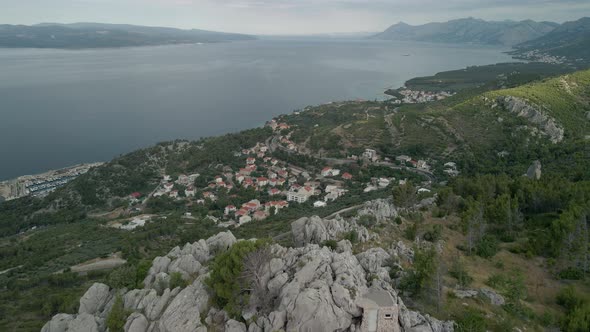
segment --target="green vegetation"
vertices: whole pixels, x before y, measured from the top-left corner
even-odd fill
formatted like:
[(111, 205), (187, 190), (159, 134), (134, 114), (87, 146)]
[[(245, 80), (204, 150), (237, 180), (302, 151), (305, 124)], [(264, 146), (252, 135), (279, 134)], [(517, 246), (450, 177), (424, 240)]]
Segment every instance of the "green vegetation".
[(227, 311), (230, 316), (238, 318), (241, 314), (241, 309), (248, 301), (249, 296), (245, 282), (241, 277), (244, 266), (244, 260), (247, 255), (268, 245), (268, 241), (258, 240), (256, 241), (242, 241), (235, 244), (227, 251), (217, 256), (211, 265), (211, 274), (205, 283), (213, 290), (214, 294), (213, 301), (217, 307), (222, 308)]
[(106, 323), (108, 330), (114, 332), (123, 332), (127, 317), (130, 313), (125, 310), (123, 304), (123, 300), (121, 295), (117, 295), (115, 301), (111, 310), (107, 318)]

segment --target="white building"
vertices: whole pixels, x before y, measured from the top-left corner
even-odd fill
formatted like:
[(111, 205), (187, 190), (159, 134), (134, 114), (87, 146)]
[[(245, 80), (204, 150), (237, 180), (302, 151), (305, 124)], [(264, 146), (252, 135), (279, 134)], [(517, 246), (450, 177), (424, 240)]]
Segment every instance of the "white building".
[(318, 201), (314, 202), (314, 204), (315, 209), (316, 208), (325, 207), (327, 206), (327, 203), (322, 201)]

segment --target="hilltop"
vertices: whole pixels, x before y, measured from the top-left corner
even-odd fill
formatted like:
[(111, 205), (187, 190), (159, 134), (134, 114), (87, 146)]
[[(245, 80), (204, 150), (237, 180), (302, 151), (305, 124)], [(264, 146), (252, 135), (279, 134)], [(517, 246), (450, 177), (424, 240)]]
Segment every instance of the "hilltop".
[[(588, 230), (590, 200), (590, 70), (552, 77), (564, 68), (547, 67), (541, 78), (530, 74), (534, 65), (520, 74), (498, 77), (496, 69), (486, 69), (481, 81), (458, 87), (451, 95), (437, 90), (407, 90), (401, 100), (340, 102), (310, 107), (271, 119), (264, 127), (202, 140), (166, 142), (125, 155), (89, 171), (42, 199), (31, 197), (0, 203), (0, 286), (1, 329), (24, 331), (43, 327), (96, 326), (98, 330), (153, 326), (165, 331), (217, 328), (234, 331), (303, 328), (349, 329), (362, 327), (365, 312), (377, 309), (368, 300), (385, 297), (399, 329), (502, 331), (515, 329), (540, 330), (548, 326), (568, 330), (583, 323), (588, 311)], [(514, 73), (512, 64), (501, 68)]]
[(163, 45), (172, 44), (203, 43), (245, 40), (251, 40), (256, 38), (247, 35), (199, 30), (186, 30), (171, 28), (139, 26), (121, 24), (79, 23), (69, 24), (46, 23), (32, 26), (18, 25), (0, 25), (0, 47), (13, 48), (25, 47), (30, 48), (61, 48), (72, 49), (118, 47)]
[(414, 26), (401, 22), (390, 27), (384, 31), (372, 37), (376, 39), (410, 41), (456, 43), (472, 43), (494, 45), (513, 46), (531, 40), (538, 38), (550, 32), (558, 26), (558, 23), (548, 22), (536, 22), (529, 20), (517, 22), (513, 21), (485, 21), (480, 19), (470, 18), (464, 18), (441, 23), (430, 23), (422, 25)]

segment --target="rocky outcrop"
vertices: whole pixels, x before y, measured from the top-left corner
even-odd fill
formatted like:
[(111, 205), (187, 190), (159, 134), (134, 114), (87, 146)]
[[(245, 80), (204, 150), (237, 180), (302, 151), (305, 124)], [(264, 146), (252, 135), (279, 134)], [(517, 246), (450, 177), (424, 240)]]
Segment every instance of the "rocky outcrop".
[(504, 297), (498, 294), (494, 291), (490, 289), (486, 288), (482, 288), (481, 290), (480, 288), (480, 294), (484, 297), (488, 299), (492, 305), (499, 306), (504, 305), (505, 301)]
[(542, 166), (540, 160), (535, 160), (528, 169), (526, 175), (527, 177), (531, 179), (538, 180), (541, 178), (542, 170)]
[(516, 115), (525, 119), (530, 123), (536, 126), (540, 131), (543, 134), (549, 138), (551, 142), (556, 143), (561, 142), (564, 137), (564, 131), (563, 127), (559, 125), (555, 119), (548, 115), (546, 110), (543, 110), (540, 106), (532, 104), (523, 99), (511, 96), (502, 96), (497, 98), (497, 102), (505, 108), (508, 111)]
[[(298, 331), (358, 331), (363, 318), (363, 307), (367, 294), (377, 292), (387, 297), (399, 313), (399, 319), (392, 323), (401, 331), (453, 332), (453, 325), (407, 309), (390, 284), (387, 263), (392, 255), (381, 248), (375, 248), (353, 256), (348, 240), (339, 244), (340, 251), (308, 243), (301, 247), (289, 248), (274, 244), (270, 248), (272, 258), (261, 272), (266, 290), (259, 295), (250, 295), (250, 305), (243, 309), (241, 318), (231, 319), (225, 311), (209, 307), (210, 290), (203, 284), (208, 275), (206, 264), (212, 253), (225, 250), (234, 243), (230, 232), (205, 240), (172, 249), (166, 256), (155, 258), (149, 274), (155, 279), (174, 271), (191, 276), (192, 283), (184, 288), (158, 290), (148, 281), (145, 288), (121, 292), (124, 308), (132, 313), (126, 319), (125, 332), (204, 332), (210, 329), (237, 332)], [(57, 315), (44, 326), (42, 332), (106, 331), (105, 320), (117, 293), (104, 284), (94, 284), (82, 298), (78, 315)], [(322, 241), (335, 234), (334, 229), (348, 231), (357, 225), (344, 226), (342, 218), (335, 220), (333, 225), (323, 228), (316, 224), (324, 222), (318, 218), (311, 218), (294, 226), (303, 228), (301, 241)], [(261, 307), (262, 302), (270, 305)]]
[(357, 235), (359, 241), (364, 242), (368, 241), (371, 237), (368, 231), (365, 227), (359, 225), (353, 220), (349, 221), (337, 216), (335, 219), (323, 219), (317, 216), (312, 217), (304, 217), (299, 219), (291, 224), (291, 229), (295, 245), (298, 246), (303, 246), (307, 244), (320, 244), (327, 240), (336, 240), (346, 233), (354, 231)]
[(371, 201), (365, 202), (364, 206), (358, 211), (358, 216), (369, 215), (374, 216), (378, 222), (390, 220), (398, 216), (398, 212), (394, 205), (392, 199), (378, 199)]

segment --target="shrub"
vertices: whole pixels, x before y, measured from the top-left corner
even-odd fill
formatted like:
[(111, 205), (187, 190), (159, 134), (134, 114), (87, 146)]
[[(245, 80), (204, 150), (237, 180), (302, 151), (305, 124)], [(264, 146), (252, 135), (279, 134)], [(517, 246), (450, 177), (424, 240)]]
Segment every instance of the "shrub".
[(431, 242), (435, 242), (439, 240), (441, 238), (442, 234), (442, 226), (440, 225), (434, 225), (433, 227), (426, 232), (423, 236), (424, 240)]
[(327, 247), (331, 249), (332, 250), (336, 250), (337, 246), (337, 242), (334, 240), (325, 240), (322, 245)]
[(467, 287), (473, 280), (474, 279), (470, 276), (462, 263), (458, 257), (453, 263), (453, 264), (449, 272), (451, 276), (458, 280), (458, 284), (462, 287)]
[(487, 326), (485, 318), (481, 312), (471, 309), (467, 309), (463, 315), (456, 320), (457, 326), (457, 332), (484, 332), (487, 330)]
[(370, 228), (376, 225), (377, 221), (376, 217), (372, 215), (364, 215), (360, 217), (358, 221), (359, 224), (368, 228)]
[(404, 231), (404, 237), (409, 240), (413, 242), (416, 237), (418, 232), (418, 227), (416, 223), (411, 223)]
[(187, 286), (187, 281), (183, 279), (182, 273), (178, 272), (174, 272), (170, 274), (170, 280), (169, 285), (170, 283), (170, 289), (174, 289), (178, 287), (183, 288)]
[(475, 251), (477, 255), (484, 258), (488, 258), (492, 257), (497, 253), (499, 249), (498, 247), (498, 243), (496, 238), (490, 235), (485, 235), (481, 240), (477, 242), (476, 246)]
[(353, 244), (358, 242), (358, 233), (354, 230), (351, 231), (346, 233), (345, 232), (343, 239), (344, 239), (348, 240)]
[(397, 216), (394, 220), (394, 221), (397, 225), (401, 225), (402, 223), (402, 218), (399, 216)]
[(129, 313), (124, 309), (123, 303), (121, 295), (117, 295), (116, 299), (110, 312), (107, 318), (106, 324), (110, 332), (123, 332), (127, 317)]
[(126, 265), (118, 268), (114, 270), (109, 274), (107, 284), (113, 288), (135, 288), (136, 284), (137, 275), (137, 271), (135, 267), (130, 265)]
[(590, 331), (590, 302), (587, 302), (582, 305), (578, 306), (568, 313), (564, 320), (562, 326), (563, 330), (570, 332), (585, 332)]

